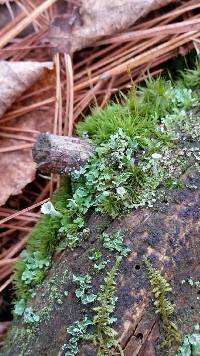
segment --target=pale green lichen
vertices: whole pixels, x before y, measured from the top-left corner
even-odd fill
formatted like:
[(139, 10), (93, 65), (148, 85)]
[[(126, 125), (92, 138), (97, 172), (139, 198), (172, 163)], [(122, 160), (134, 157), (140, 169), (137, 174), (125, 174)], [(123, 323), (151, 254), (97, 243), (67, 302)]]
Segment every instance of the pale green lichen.
[(33, 311), (32, 307), (26, 307), (26, 303), (24, 299), (20, 299), (15, 305), (14, 312), (15, 315), (19, 316), (23, 316), (23, 319), (25, 323), (35, 323), (39, 322), (40, 319), (38, 315)]
[(123, 241), (124, 239), (124, 237), (120, 230), (116, 232), (111, 235), (108, 235), (110, 234), (104, 232), (101, 237), (103, 245), (103, 247), (104, 247), (110, 251), (115, 253), (120, 256), (127, 257), (127, 256), (130, 251), (130, 249), (125, 246)]
[(200, 282), (199, 280), (195, 280), (191, 277), (187, 278), (186, 280), (182, 280), (181, 283), (183, 284), (187, 283), (192, 287), (196, 287), (196, 288), (200, 287)]
[(181, 346), (176, 354), (176, 356), (199, 356), (200, 354), (200, 337), (199, 328), (199, 324), (198, 324), (194, 326), (195, 331), (191, 334), (189, 335), (185, 335)]
[(68, 343), (63, 345), (62, 350), (66, 351), (64, 355), (67, 356), (72, 356), (76, 355), (79, 351), (78, 342), (82, 340), (85, 336), (88, 330), (88, 328), (92, 323), (91, 319), (87, 316), (85, 316), (82, 320), (78, 321), (76, 321), (70, 326), (67, 329), (68, 334), (72, 335), (71, 336)]
[[(84, 167), (72, 174), (70, 194), (69, 183), (64, 183), (51, 205), (45, 206), (45, 210), (49, 215), (44, 216), (32, 233), (27, 246), (27, 258), (22, 259), (17, 265), (15, 275), (16, 292), (19, 303), (16, 309), (22, 314), (26, 309), (26, 303), (33, 293), (33, 289), (42, 281), (56, 249), (61, 250), (66, 247), (73, 249), (90, 236), (90, 232), (86, 226), (87, 218), (91, 211), (106, 214), (113, 219), (131, 210), (144, 207), (151, 207), (158, 201), (166, 200), (165, 193), (166, 189), (178, 188), (185, 184), (181, 180), (181, 175), (188, 167), (188, 161), (199, 170), (200, 151), (195, 142), (200, 137), (199, 118), (195, 111), (198, 106), (198, 99), (195, 92), (183, 87), (182, 82), (173, 87), (171, 82), (159, 78), (147, 80), (146, 87), (131, 92), (123, 105), (111, 104), (105, 110), (98, 109), (84, 122), (79, 125), (77, 129), (80, 135), (86, 131), (89, 138), (99, 145), (95, 147), (95, 153)], [(116, 277), (121, 257), (118, 257), (117, 264), (107, 275), (97, 294), (92, 294), (92, 280), (90, 275), (74, 276), (74, 281), (77, 287), (75, 293), (78, 299), (83, 305), (89, 304), (91, 312), (95, 314), (92, 321), (92, 325), (96, 330), (93, 334), (93, 340), (98, 348), (98, 355), (103, 355), (105, 351), (117, 346), (115, 339), (116, 333), (110, 325), (114, 322), (113, 316), (116, 300)], [(100, 237), (101, 247), (116, 255), (126, 257), (129, 251), (123, 242), (123, 238), (118, 231), (114, 237), (106, 233)], [(68, 328), (73, 340), (69, 342), (68, 350), (73, 356), (77, 350), (77, 344), (91, 325), (91, 320), (87, 318), (74, 324), (74, 328)], [(159, 286), (155, 285), (157, 297), (162, 298), (165, 305), (157, 304), (157, 310), (162, 311), (163, 320), (169, 319), (174, 307), (165, 298), (165, 294), (169, 290), (169, 286), (157, 277), (155, 283), (159, 281)], [(93, 251), (93, 257), (88, 257), (93, 264), (92, 268), (97, 271), (102, 271), (108, 262)], [(62, 304), (65, 290), (61, 296), (58, 290), (59, 286), (52, 285), (51, 309), (55, 302)], [(178, 338), (175, 327), (169, 322), (166, 331)], [(199, 67), (194, 75), (196, 83), (200, 83)], [(32, 268), (28, 260), (36, 258), (35, 267)], [(184, 82), (191, 82), (191, 76), (184, 76)], [(29, 317), (33, 319), (32, 310), (28, 310)], [(41, 319), (42, 311), (39, 315)]]
[(96, 294), (90, 292), (91, 288), (91, 281), (92, 279), (90, 275), (86, 274), (87, 275), (81, 275), (77, 276), (73, 275), (73, 282), (79, 287), (75, 290), (75, 294), (78, 299), (80, 299), (81, 303), (84, 305), (94, 302), (97, 296)]

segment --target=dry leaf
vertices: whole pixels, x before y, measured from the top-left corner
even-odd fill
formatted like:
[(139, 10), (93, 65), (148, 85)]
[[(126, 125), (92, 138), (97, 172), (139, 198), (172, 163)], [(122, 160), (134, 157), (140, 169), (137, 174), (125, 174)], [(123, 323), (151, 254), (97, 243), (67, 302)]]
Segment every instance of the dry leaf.
[(55, 52), (66, 53), (73, 52), (90, 45), (103, 36), (112, 34), (129, 27), (139, 18), (145, 15), (150, 11), (154, 9), (159, 8), (173, 2), (173, 0), (117, 0), (113, 1), (105, 0), (83, 0), (80, 6), (75, 5), (70, 7), (68, 11), (64, 14), (56, 17), (49, 31), (49, 38), (52, 48), (53, 55)]
[(41, 77), (44, 72), (45, 68), (53, 69), (53, 62), (43, 62), (45, 63), (27, 61), (21, 62), (14, 62), (0, 61), (0, 94), (1, 92), (0, 99), (0, 118), (4, 113), (23, 92), (37, 81)]
[[(1, 181), (0, 190), (0, 205), (2, 205), (6, 202), (10, 195), (15, 195), (21, 193), (23, 188), (29, 183), (34, 180), (35, 176), (36, 169), (36, 165), (33, 161), (32, 156), (32, 152), (31, 147), (29, 149), (25, 149), (17, 150), (0, 154), (0, 183)], [(52, 123), (52, 114), (46, 110), (41, 109), (25, 115), (20, 118), (18, 124), (14, 126), (18, 128), (34, 129), (40, 131), (47, 131), (51, 129)], [(20, 144), (27, 144), (27, 142), (19, 140), (11, 139), (1, 139), (0, 147), (16, 146)], [(34, 137), (34, 135), (29, 135), (29, 137)]]
[[(2, 205), (6, 202), (10, 195), (15, 195), (20, 193), (25, 186), (35, 178), (36, 166), (32, 158), (32, 148), (16, 150), (10, 152), (0, 153), (0, 205)], [(14, 138), (1, 137), (4, 133), (8, 134), (10, 130), (2, 129), (0, 128), (0, 149), (4, 150), (6, 148), (26, 144), (32, 145), (31, 139), (37, 138), (37, 134), (27, 132), (23, 133), (24, 130), (35, 130), (41, 132), (52, 131), (54, 115), (54, 103), (52, 99), (52, 105), (43, 105), (36, 109), (13, 120), (8, 122), (12, 128), (18, 129), (23, 132), (17, 132), (14, 134)], [(41, 80), (34, 85), (29, 92), (34, 92), (55, 82), (55, 73), (53, 71), (47, 73), (44, 79)], [(39, 101), (37, 97), (27, 98), (23, 103), (27, 106), (35, 103), (49, 98), (49, 94), (53, 94), (48, 92), (45, 96), (39, 96)], [(21, 140), (17, 139), (19, 133), (20, 136), (25, 136), (31, 141)], [(2, 119), (3, 122), (4, 117)]]

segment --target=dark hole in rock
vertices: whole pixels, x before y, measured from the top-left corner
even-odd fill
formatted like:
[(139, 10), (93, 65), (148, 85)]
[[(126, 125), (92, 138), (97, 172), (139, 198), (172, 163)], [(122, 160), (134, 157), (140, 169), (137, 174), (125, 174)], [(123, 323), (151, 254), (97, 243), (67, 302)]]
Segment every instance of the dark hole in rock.
[(194, 307), (192, 306), (191, 305), (191, 309), (194, 310)]
[(139, 339), (142, 340), (143, 338), (143, 334), (142, 333), (139, 333), (135, 336)]
[(135, 267), (136, 270), (140, 270), (140, 265), (136, 264)]
[(197, 294), (200, 295), (200, 290), (199, 291), (198, 289)]

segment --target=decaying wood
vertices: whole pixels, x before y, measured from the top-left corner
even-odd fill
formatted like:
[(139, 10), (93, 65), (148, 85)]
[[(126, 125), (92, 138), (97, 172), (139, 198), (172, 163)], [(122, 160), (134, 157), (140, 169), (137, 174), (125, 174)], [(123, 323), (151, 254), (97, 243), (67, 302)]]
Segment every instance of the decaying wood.
[(73, 137), (66, 137), (54, 135), (43, 133), (39, 137), (36, 143), (33, 148), (33, 158), (37, 164), (39, 169), (44, 172), (51, 173), (57, 173), (62, 175), (66, 175), (73, 171), (78, 169), (86, 163), (94, 150), (94, 148), (85, 140)]
[[(184, 334), (191, 333), (194, 325), (199, 322), (198, 290), (187, 283), (181, 283), (191, 277), (195, 280), (199, 279), (200, 267), (199, 263), (200, 255), (199, 231), (200, 211), (200, 176), (193, 164), (188, 162), (188, 169), (181, 178), (185, 188), (172, 190), (166, 193), (166, 202), (161, 203), (157, 202), (152, 209), (143, 208), (113, 221), (107, 218), (93, 214), (88, 219), (89, 237), (85, 240), (73, 251), (67, 249), (61, 254), (55, 255), (52, 267), (43, 283), (38, 288), (29, 305), (39, 317), (39, 323), (33, 326), (25, 324), (21, 319), (14, 322), (3, 355), (8, 356), (20, 355), (39, 356), (57, 355), (64, 356), (63, 345), (68, 343), (70, 336), (67, 332), (67, 328), (75, 322), (81, 320), (89, 309), (80, 303), (75, 294), (75, 285), (71, 276), (87, 274), (91, 267), (88, 255), (91, 248), (102, 251), (104, 258), (108, 263), (105, 270), (110, 270), (115, 262), (115, 255), (103, 248), (98, 236), (104, 232), (111, 234), (117, 231), (121, 231), (130, 250), (128, 257), (123, 260), (118, 274), (116, 294), (118, 298), (114, 315), (117, 320), (113, 326), (118, 333), (118, 341), (123, 351), (125, 356), (145, 356), (166, 355), (166, 351), (159, 348), (162, 337), (162, 325), (152, 303), (152, 295), (143, 258), (150, 258), (152, 263), (171, 284), (173, 292), (169, 297), (176, 306), (174, 317), (180, 332)], [(39, 165), (45, 162), (44, 166), (51, 165), (51, 170), (57, 167), (59, 159), (65, 158), (65, 171), (70, 171), (73, 166), (74, 152), (80, 155), (86, 144), (89, 158), (91, 152), (91, 147), (86, 141), (73, 138), (60, 137), (42, 134), (35, 148)], [(97, 355), (96, 347), (89, 343), (80, 342), (80, 355), (89, 356)], [(98, 293), (100, 285), (104, 282), (105, 273), (93, 274), (92, 285), (93, 293)], [(50, 162), (51, 152), (58, 152), (54, 162)], [(173, 355), (175, 350), (171, 350), (168, 354)]]
[[(184, 333), (191, 332), (193, 325), (199, 322), (199, 309), (197, 295), (198, 291), (187, 284), (182, 284), (181, 281), (191, 276), (197, 280), (200, 270), (199, 261), (200, 255), (199, 230), (200, 208), (200, 182), (199, 175), (191, 167), (184, 178), (185, 183), (189, 186), (197, 186), (197, 189), (184, 188), (173, 192), (170, 196), (170, 204), (162, 203), (150, 209), (142, 209), (134, 212), (111, 223), (100, 217), (92, 215), (89, 221), (88, 226), (91, 232), (90, 238), (84, 242), (81, 246), (73, 251), (65, 250), (62, 254), (55, 257), (53, 266), (44, 282), (38, 289), (36, 295), (29, 304), (40, 317), (40, 322), (38, 326), (31, 328), (19, 321), (15, 322), (3, 356), (27, 355), (31, 356), (64, 355), (62, 347), (69, 339), (69, 335), (66, 330), (73, 322), (81, 319), (85, 314), (86, 308), (80, 304), (75, 296), (75, 287), (72, 281), (72, 274), (78, 275), (88, 273), (89, 268), (88, 251), (92, 248), (102, 249), (96, 233), (97, 229), (111, 233), (117, 230), (121, 230), (125, 236), (125, 241), (131, 251), (128, 257), (123, 260), (119, 273), (117, 283), (117, 299), (115, 315), (118, 321), (113, 325), (118, 332), (118, 338), (125, 356), (167, 355), (161, 350), (157, 351), (157, 343), (160, 336), (160, 331), (158, 321), (159, 317), (155, 313), (143, 258), (150, 257), (153, 264), (171, 284), (173, 289), (170, 299), (176, 304), (175, 319), (180, 331)], [(81, 343), (80, 348), (80, 355), (95, 356), (97, 352), (91, 345)], [(97, 292), (99, 287), (103, 280), (103, 274), (94, 276), (93, 291)], [(108, 263), (108, 271), (114, 263), (114, 256), (106, 250), (102, 250)], [(53, 288), (56, 284), (58, 294), (53, 294)], [(68, 295), (64, 296), (64, 291), (68, 291)]]

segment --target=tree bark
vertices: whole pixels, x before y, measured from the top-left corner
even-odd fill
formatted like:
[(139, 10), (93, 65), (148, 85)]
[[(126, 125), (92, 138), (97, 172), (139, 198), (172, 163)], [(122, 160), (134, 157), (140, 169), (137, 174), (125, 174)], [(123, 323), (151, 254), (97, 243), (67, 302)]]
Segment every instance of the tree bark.
[(39, 136), (37, 141), (34, 146), (32, 152), (34, 161), (38, 164), (38, 169), (44, 172), (49, 173), (57, 173), (61, 175), (67, 175), (73, 171), (78, 169), (86, 163), (93, 152), (95, 148), (86, 140), (74, 137), (67, 137), (52, 135), (45, 133), (39, 134)]

